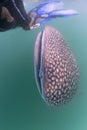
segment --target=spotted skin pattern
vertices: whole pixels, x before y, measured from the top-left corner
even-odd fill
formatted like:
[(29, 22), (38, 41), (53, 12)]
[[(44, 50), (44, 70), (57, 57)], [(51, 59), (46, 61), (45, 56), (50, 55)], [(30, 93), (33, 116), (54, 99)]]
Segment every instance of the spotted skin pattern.
[(79, 76), (79, 71), (78, 66), (73, 54), (72, 53), (69, 46), (59, 31), (58, 31), (52, 27), (48, 26), (47, 25), (42, 33), (41, 41), (43, 46), (43, 55), (41, 55), (42, 57), (43, 70), (42, 71), (44, 70), (43, 75), (44, 73), (43, 82), (43, 86), (42, 91), (43, 89), (43, 95), (42, 95), (47, 104), (52, 106), (56, 106), (64, 104), (71, 100), (73, 96), (76, 92), (77, 88), (77, 84)]

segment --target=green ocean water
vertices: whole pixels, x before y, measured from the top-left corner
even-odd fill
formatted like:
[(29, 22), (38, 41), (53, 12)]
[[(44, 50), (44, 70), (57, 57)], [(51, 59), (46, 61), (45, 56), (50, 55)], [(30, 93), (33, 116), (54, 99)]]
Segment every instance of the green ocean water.
[[(67, 7), (70, 8), (78, 10), (79, 14), (79, 15), (67, 18), (63, 18), (54, 20), (47, 23), (38, 28), (31, 31), (24, 31), (24, 30), (20, 28), (13, 30), (5, 32), (0, 32), (0, 130), (87, 130), (87, 0), (69, 0), (71, 1), (65, 0), (64, 2)], [(64, 106), (60, 107), (53, 108), (48, 106), (47, 105), (43, 100), (40, 95), (37, 88), (34, 75), (34, 46), (37, 35), (44, 27), (46, 24), (51, 26), (59, 30), (63, 35), (68, 42), (77, 60), (79, 66), (80, 74), (80, 78), (78, 90), (76, 95), (71, 102), (70, 102)]]

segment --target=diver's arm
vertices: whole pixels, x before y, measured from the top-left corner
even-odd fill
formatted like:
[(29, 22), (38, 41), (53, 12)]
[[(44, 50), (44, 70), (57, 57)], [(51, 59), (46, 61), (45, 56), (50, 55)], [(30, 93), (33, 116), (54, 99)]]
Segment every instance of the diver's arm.
[(17, 13), (19, 20), (16, 20), (20, 23), (19, 24), (25, 25), (29, 24), (30, 20), (28, 17), (23, 4), (22, 0), (12, 0), (12, 2), (17, 12)]
[[(2, 14), (2, 17), (0, 19), (0, 30), (3, 31), (1, 30), (5, 31), (10, 29), (15, 28), (18, 26), (20, 26), (24, 29), (26, 30), (30, 30), (39, 26), (41, 25), (38, 23), (34, 25), (33, 23), (34, 21), (31, 16), (30, 16), (27, 14), (23, 4), (23, 1), (21, 0), (7, 0), (2, 4), (0, 4), (1, 8), (0, 9), (1, 9), (0, 14)], [(4, 9), (2, 12), (2, 8)], [(4, 14), (3, 12), (4, 10)], [(13, 21), (12, 19), (13, 17)], [(9, 21), (10, 19), (10, 23)]]

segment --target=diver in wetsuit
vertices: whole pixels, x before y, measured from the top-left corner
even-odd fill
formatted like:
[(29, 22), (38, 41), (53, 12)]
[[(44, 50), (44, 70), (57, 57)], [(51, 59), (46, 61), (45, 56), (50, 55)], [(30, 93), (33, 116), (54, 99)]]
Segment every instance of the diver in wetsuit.
[(19, 26), (26, 30), (30, 30), (31, 29), (30, 25), (31, 21), (31, 19), (27, 14), (24, 7), (23, 2), (22, 0), (0, 0), (0, 31), (5, 31), (10, 29), (15, 28), (18, 26)]

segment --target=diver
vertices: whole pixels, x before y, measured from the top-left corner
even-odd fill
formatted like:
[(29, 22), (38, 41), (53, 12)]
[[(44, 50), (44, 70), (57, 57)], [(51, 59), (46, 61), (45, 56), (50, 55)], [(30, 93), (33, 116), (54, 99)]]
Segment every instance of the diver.
[(22, 0), (0, 0), (0, 31), (6, 31), (20, 26), (21, 27), (25, 30), (29, 30), (37, 27), (38, 26), (40, 25), (38, 24), (33, 25), (35, 26), (31, 26), (33, 21), (32, 22), (32, 18), (28, 16), (28, 15), (25, 10), (24, 5)]

